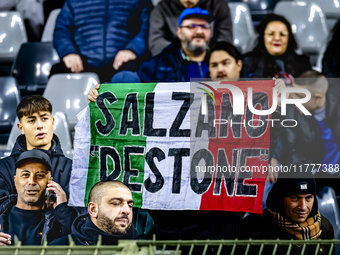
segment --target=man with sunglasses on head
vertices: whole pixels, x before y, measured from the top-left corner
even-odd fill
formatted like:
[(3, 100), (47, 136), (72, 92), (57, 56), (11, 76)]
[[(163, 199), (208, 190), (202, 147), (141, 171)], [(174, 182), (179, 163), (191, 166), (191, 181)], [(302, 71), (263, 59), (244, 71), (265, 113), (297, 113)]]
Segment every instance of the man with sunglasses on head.
[(177, 35), (179, 39), (166, 48), (158, 55), (145, 62), (141, 65), (136, 73), (128, 72), (124, 71), (115, 75), (112, 80), (113, 83), (126, 82), (188, 82), (192, 78), (205, 78), (208, 72), (208, 66), (205, 61), (207, 53), (211, 32), (211, 27), (210, 23), (213, 21), (214, 17), (208, 13), (208, 11), (197, 8), (186, 8), (181, 14), (178, 20)]

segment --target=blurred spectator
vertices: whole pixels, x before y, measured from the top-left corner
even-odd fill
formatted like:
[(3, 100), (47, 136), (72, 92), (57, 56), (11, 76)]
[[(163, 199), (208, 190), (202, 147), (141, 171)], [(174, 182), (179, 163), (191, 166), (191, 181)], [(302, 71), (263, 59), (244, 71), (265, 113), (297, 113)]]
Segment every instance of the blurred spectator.
[(214, 17), (204, 10), (197, 7), (195, 8), (186, 8), (181, 14), (178, 20), (177, 35), (180, 42), (173, 43), (165, 49), (158, 55), (143, 63), (138, 70), (137, 73), (141, 82), (181, 82), (190, 81), (190, 78), (205, 78), (208, 72), (208, 66), (204, 61), (207, 54), (208, 46), (210, 38), (210, 33), (211, 29), (210, 24)]
[(158, 54), (172, 43), (177, 37), (177, 21), (182, 11), (186, 8), (191, 8), (198, 7), (207, 11), (215, 17), (213, 25), (213, 39), (216, 41), (224, 41), (233, 42), (232, 27), (232, 22), (229, 7), (227, 1), (223, 0), (161, 0), (151, 13), (150, 19), (149, 48), (153, 56)]
[(211, 49), (209, 60), (209, 76), (213, 81), (217, 80), (226, 79), (234, 79), (238, 80), (240, 77), (243, 63), (242, 60), (242, 56), (235, 46), (228, 42), (221, 41), (216, 43)]
[[(136, 231), (132, 223), (132, 208), (134, 203), (130, 189), (124, 184), (118, 181), (103, 181), (94, 185), (90, 192), (88, 201), (88, 210), (89, 214), (80, 216), (73, 222), (71, 236), (76, 245), (96, 245), (98, 241), (98, 236), (102, 235), (102, 244), (107, 245), (117, 245), (119, 239), (127, 239), (129, 240), (136, 239)], [(69, 239), (67, 235), (50, 243), (50, 245), (69, 245)]]
[[(315, 180), (310, 172), (305, 174), (305, 178), (297, 178), (293, 179), (279, 178), (270, 192), (267, 201), (268, 209), (264, 210), (262, 215), (251, 215), (243, 219), (239, 232), (239, 239), (278, 239), (289, 240), (294, 239), (303, 240), (334, 239), (334, 230), (328, 219), (322, 216), (318, 210), (318, 204), (316, 198), (316, 187)], [(288, 245), (279, 245), (275, 254), (303, 254), (307, 255), (322, 254), (329, 254), (330, 245), (321, 245), (318, 252), (315, 245), (312, 246), (308, 245), (302, 253), (303, 245), (293, 245), (289, 253), (287, 253)], [(274, 245), (266, 245), (262, 251), (263, 255), (273, 254)], [(258, 254), (260, 246), (252, 246), (248, 254)], [(333, 255), (335, 253), (333, 248)]]
[(17, 116), (20, 122), (17, 124), (22, 134), (18, 137), (10, 156), (0, 160), (0, 197), (16, 194), (15, 184), (13, 178), (16, 170), (15, 163), (23, 152), (32, 150), (33, 149), (39, 149), (45, 152), (50, 158), (52, 166), (51, 175), (54, 181), (60, 184), (68, 198), (69, 192), (69, 180), (71, 173), (72, 161), (64, 156), (58, 137), (53, 132), (54, 118), (52, 118), (52, 105), (47, 99), (39, 95), (32, 95), (24, 98), (17, 107)]
[(66, 73), (71, 72), (76, 73), (83, 72), (94, 72), (99, 75), (101, 82), (110, 81), (112, 76), (116, 73), (122, 70), (127, 70), (136, 71), (138, 67), (145, 57), (145, 53), (147, 48), (147, 38), (149, 22), (149, 14), (153, 5), (150, 0), (134, 0), (130, 1), (104, 0), (97, 1), (89, 0), (85, 1), (73, 0), (67, 0), (64, 5), (57, 19), (54, 34), (54, 45), (62, 61), (52, 67), (50, 75), (57, 73)]
[(285, 83), (291, 85), (293, 78), (299, 76), (302, 72), (312, 69), (308, 57), (304, 55), (298, 55), (295, 51), (297, 48), (297, 44), (291, 29), (291, 25), (284, 17), (274, 14), (268, 14), (260, 23), (257, 28), (259, 34), (258, 43), (252, 52), (245, 54), (243, 61), (243, 73), (245, 78), (264, 78), (275, 77), (284, 79)]
[[(23, 245), (36, 245), (43, 244), (44, 239), (47, 237), (48, 242), (68, 234), (71, 232), (71, 224), (76, 216), (76, 211), (72, 208), (67, 206), (67, 198), (65, 193), (58, 183), (51, 180), (51, 163), (48, 155), (38, 149), (22, 152), (15, 164), (16, 172), (14, 179), (16, 189), (18, 195), (10, 195), (0, 200), (0, 224), (1, 228), (0, 237), (0, 245), (8, 245), (13, 244), (11, 240), (16, 235)], [(49, 194), (47, 198), (45, 196), (46, 192)]]
[[(340, 175), (338, 170), (336, 171), (335, 167), (340, 164), (340, 116), (338, 99), (340, 96), (340, 90), (339, 86), (330, 82), (319, 72), (310, 70), (304, 73), (296, 80), (292, 87), (308, 89), (311, 94), (311, 98), (308, 102), (303, 104), (306, 109), (313, 114), (310, 117), (300, 113), (293, 105), (287, 108), (286, 119), (295, 119), (299, 124), (293, 128), (285, 128), (285, 133), (282, 138), (283, 148), (279, 161), (282, 165), (293, 164), (308, 164), (311, 169), (313, 164), (321, 164), (319, 170), (314, 174), (320, 191), (325, 186), (332, 186), (335, 190), (336, 194), (340, 195), (340, 188), (338, 183)], [(291, 93), (291, 98), (303, 98), (305, 94), (295, 93)]]
[(333, 33), (332, 38), (328, 45), (323, 57), (322, 64), (322, 71), (325, 76), (331, 78), (335, 78), (340, 77), (340, 52), (339, 48), (340, 40), (340, 19), (339, 19), (333, 29)]
[(40, 41), (41, 36), (43, 31), (44, 21), (43, 0), (0, 0), (0, 11), (7, 11), (16, 10), (21, 13), (21, 15), (24, 21), (27, 34), (28, 41)]

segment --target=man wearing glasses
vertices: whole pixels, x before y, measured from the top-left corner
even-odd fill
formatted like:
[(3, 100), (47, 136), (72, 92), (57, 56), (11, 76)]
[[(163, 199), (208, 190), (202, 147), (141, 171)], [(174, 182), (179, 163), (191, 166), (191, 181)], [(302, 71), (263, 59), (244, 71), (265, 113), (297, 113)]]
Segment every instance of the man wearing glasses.
[(213, 21), (214, 17), (204, 10), (197, 7), (195, 8), (186, 8), (181, 14), (178, 20), (178, 25), (177, 32), (178, 40), (165, 49), (158, 55), (143, 63), (140, 67), (137, 72), (141, 82), (188, 82), (192, 78), (205, 78), (208, 72), (208, 66), (204, 61), (206, 56), (211, 32), (211, 28), (210, 23)]

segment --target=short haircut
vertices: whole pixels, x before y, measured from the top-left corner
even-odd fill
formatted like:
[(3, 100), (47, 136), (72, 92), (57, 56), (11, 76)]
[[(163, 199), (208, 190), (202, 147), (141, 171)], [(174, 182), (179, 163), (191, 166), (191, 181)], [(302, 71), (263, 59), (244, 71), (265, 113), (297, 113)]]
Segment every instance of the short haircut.
[[(211, 49), (210, 54), (214, 52), (215, 51), (224, 51), (226, 52), (234, 58), (236, 62), (237, 62), (242, 59), (242, 55), (241, 54), (234, 45), (228, 42), (224, 41), (218, 41)], [(209, 59), (210, 61), (210, 58)]]
[(99, 205), (100, 205), (103, 197), (104, 196), (106, 195), (106, 190), (108, 187), (115, 188), (125, 188), (129, 190), (130, 190), (125, 184), (119, 181), (113, 180), (108, 180), (104, 181), (101, 181), (94, 185), (90, 191), (89, 196), (88, 202), (93, 202), (98, 204)]
[(307, 86), (307, 88), (311, 90), (316, 92), (316, 91), (325, 93), (327, 91), (328, 87), (328, 82), (325, 76), (321, 73), (317, 71), (313, 70), (308, 70), (303, 73), (297, 78), (296, 78), (294, 82), (298, 85), (301, 86)]
[(31, 95), (24, 98), (17, 107), (16, 112), (17, 116), (20, 122), (23, 116), (30, 116), (37, 112), (46, 111), (52, 113), (52, 106), (50, 102), (47, 99), (40, 95)]

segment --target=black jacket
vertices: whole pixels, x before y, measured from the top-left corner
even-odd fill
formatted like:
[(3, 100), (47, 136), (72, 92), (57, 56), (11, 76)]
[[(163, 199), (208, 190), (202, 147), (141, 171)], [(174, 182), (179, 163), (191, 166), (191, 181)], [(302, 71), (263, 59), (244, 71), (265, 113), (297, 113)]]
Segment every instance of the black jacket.
[[(267, 210), (265, 210), (262, 217), (259, 215), (251, 215), (243, 219), (239, 232), (238, 239), (264, 239), (273, 240), (278, 239), (289, 240), (293, 239), (291, 235), (284, 230), (272, 219)], [(323, 239), (334, 239), (334, 231), (332, 226), (329, 221), (325, 217), (321, 216), (321, 226), (322, 232), (320, 238)], [(269, 255), (273, 253), (274, 245), (266, 245), (261, 253), (264, 255)], [(274, 254), (280, 255), (287, 254), (288, 245), (278, 246), (277, 252)], [(294, 245), (291, 250), (290, 255), (296, 255), (301, 254), (302, 246), (301, 244), (300, 246)], [(330, 249), (329, 245), (321, 245), (317, 254), (328, 254)], [(311, 246), (307, 245), (304, 254), (307, 255), (314, 255), (315, 253), (316, 246)], [(256, 245), (252, 246), (248, 254), (258, 254), (260, 246), (254, 246)], [(239, 254), (243, 254), (239, 249)], [(333, 254), (335, 254), (334, 249), (333, 250)]]
[[(253, 51), (248, 53), (244, 55), (243, 62), (243, 68), (242, 73), (245, 78), (271, 78), (281, 71), (282, 71), (281, 67), (277, 64), (274, 56), (272, 56), (266, 51), (258, 48)], [(310, 64), (309, 59), (306, 55), (299, 55), (294, 52), (289, 54), (288, 52), (278, 57), (284, 62), (285, 72), (292, 75), (295, 79), (304, 72), (312, 69)]]
[[(44, 209), (45, 215), (45, 221), (42, 233), (42, 236), (47, 236), (48, 242), (69, 234), (71, 233), (71, 224), (75, 218), (77, 214), (74, 208), (68, 207), (66, 202), (58, 205), (54, 210), (48, 209)], [(8, 228), (8, 217), (12, 207), (16, 205), (17, 201), (17, 195), (11, 195), (0, 199), (0, 217), (1, 231), (6, 232)], [(44, 239), (43, 237), (40, 244), (43, 244)]]
[[(119, 239), (123, 239), (130, 240), (136, 239), (137, 233), (132, 225), (128, 232), (124, 235), (118, 235), (108, 234), (104, 232), (94, 225), (90, 218), (88, 214), (77, 217), (73, 224), (72, 223), (71, 234), (72, 238), (76, 245), (96, 245), (98, 241), (98, 236), (101, 235), (102, 237), (102, 245), (117, 245)], [(69, 245), (69, 239), (67, 235), (63, 237), (58, 239), (50, 243), (50, 245)]]
[[(12, 194), (17, 194), (16, 189), (14, 183), (14, 176), (16, 172), (15, 163), (22, 152), (27, 151), (26, 146), (26, 140), (24, 135), (20, 135), (17, 140), (10, 156), (0, 160), (0, 198)], [(49, 155), (51, 161), (52, 167), (52, 173), (53, 181), (57, 182), (63, 189), (69, 198), (69, 181), (71, 173), (72, 165), (72, 160), (64, 156), (58, 137), (55, 134), (52, 139), (52, 147), (48, 150), (41, 150)]]
[[(287, 105), (287, 114), (286, 119), (295, 119), (298, 123), (297, 127), (284, 128), (282, 140), (283, 144), (283, 151), (279, 160), (283, 165), (296, 164), (321, 164), (323, 157), (323, 142), (321, 136), (321, 128), (313, 116), (306, 116), (298, 112), (294, 105)], [(326, 97), (326, 117), (324, 121), (327, 126), (331, 128), (335, 141), (340, 149), (340, 115), (338, 99), (340, 96), (340, 87), (337, 85), (330, 82)]]

